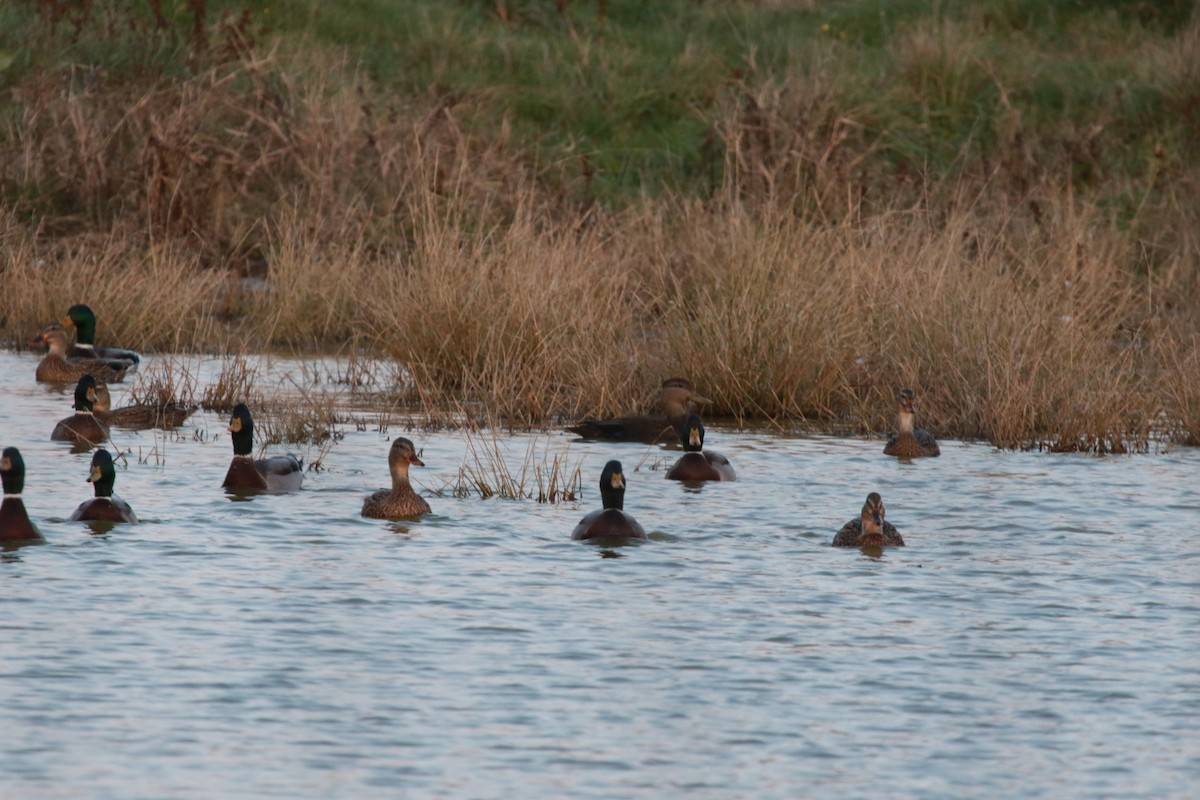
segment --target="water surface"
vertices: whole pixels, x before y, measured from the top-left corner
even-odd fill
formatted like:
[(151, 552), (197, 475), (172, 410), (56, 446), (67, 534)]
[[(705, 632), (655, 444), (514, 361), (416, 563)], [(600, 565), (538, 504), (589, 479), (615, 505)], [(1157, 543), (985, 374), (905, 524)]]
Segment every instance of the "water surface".
[[(0, 795), (6, 798), (364, 798), (368, 797), (543, 798), (1046, 797), (1185, 798), (1200, 779), (1200, 484), (1196, 449), (1117, 457), (1002, 452), (985, 445), (943, 441), (941, 458), (904, 464), (881, 455), (882, 441), (773, 434), (709, 426), (709, 445), (732, 459), (739, 482), (690, 488), (662, 479), (675, 454), (662, 448), (580, 442), (567, 433), (501, 437), (516, 469), (530, 446), (581, 465), (587, 482), (582, 501), (562, 504), (431, 495), (433, 515), (406, 526), (362, 519), (362, 497), (385, 484), (389, 437), (403, 433), (416, 442), (428, 467), (412, 475), (431, 494), (454, 483), (468, 450), (460, 432), (380, 431), (378, 414), (346, 431), (299, 493), (235, 501), (219, 489), (231, 452), (223, 416), (199, 412), (177, 436), (116, 431), (116, 444), (129, 455), (115, 486), (143, 521), (99, 534), (66, 518), (92, 491), (84, 481), (90, 457), (47, 440), (55, 421), (70, 414), (70, 396), (33, 383), (34, 355), (0, 353), (0, 370), (11, 378), (0, 411), (0, 444), (20, 447), (29, 468), (25, 501), (48, 544), (0, 552), (0, 729), (4, 729)], [(594, 484), (605, 461), (622, 459), (629, 479), (626, 507), (654, 537), (613, 557), (568, 538), (577, 519), (600, 504)], [(827, 544), (874, 489), (910, 546), (874, 558)]]

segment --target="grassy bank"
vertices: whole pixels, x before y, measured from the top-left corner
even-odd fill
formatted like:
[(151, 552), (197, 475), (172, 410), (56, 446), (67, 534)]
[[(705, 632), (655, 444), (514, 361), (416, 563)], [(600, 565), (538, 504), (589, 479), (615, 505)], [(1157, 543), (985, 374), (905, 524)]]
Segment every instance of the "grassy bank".
[(387, 354), (405, 366), (414, 391), (430, 408), (470, 400), (516, 425), (646, 407), (661, 377), (684, 373), (718, 402), (713, 413), (828, 429), (887, 430), (897, 387), (910, 384), (923, 395), (923, 422), (941, 434), (987, 438), (1001, 446), (1101, 450), (1146, 448), (1154, 435), (1200, 443), (1200, 211), (1200, 65), (1200, 27), (1187, 5), (984, 2), (949, 9), (939, 4), (460, 1), (359, 4), (346, 8), (299, 3), (116, 4), (116, 11), (32, 1), (0, 10), (0, 230), (4, 337), (20, 339), (82, 299), (99, 312), (102, 338), (162, 351), (292, 348)]

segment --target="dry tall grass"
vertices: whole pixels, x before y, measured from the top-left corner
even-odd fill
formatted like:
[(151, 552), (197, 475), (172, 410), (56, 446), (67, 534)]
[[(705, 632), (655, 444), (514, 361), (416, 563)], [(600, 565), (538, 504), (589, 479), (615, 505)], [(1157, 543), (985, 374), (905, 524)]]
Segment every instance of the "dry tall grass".
[[(576, 416), (648, 410), (661, 378), (682, 373), (716, 403), (713, 413), (839, 430), (889, 430), (897, 387), (912, 386), (922, 395), (922, 424), (942, 436), (982, 437), (1002, 446), (1109, 451), (1148, 449), (1156, 436), (1200, 443), (1200, 208), (1194, 201), (1200, 177), (1179, 144), (1145, 155), (1145, 170), (1105, 171), (1105, 150), (1122, 144), (1114, 108), (1098, 107), (1094, 126), (1037, 126), (1007, 99), (1032, 90), (1033, 70), (993, 58), (981, 44), (988, 22), (969, 18), (944, 25), (916, 24), (889, 42), (896, 104), (850, 104), (835, 65), (853, 54), (834, 38), (776, 74), (746, 70), (726, 83), (709, 124), (724, 170), (712, 197), (651, 197), (617, 211), (577, 202), (580, 177), (563, 164), (539, 165), (516, 149), (508, 123), (485, 129), (468, 124), (482, 97), (447, 95), (391, 106), (346, 62), (250, 47), (237, 24), (215, 28), (203, 53), (179, 80), (122, 78), (78, 68), (33, 74), (14, 93), (24, 111), (0, 138), (0, 178), (14, 200), (0, 201), (0, 325), (8, 338), (20, 341), (82, 300), (99, 314), (99, 342), (172, 352), (207, 350), (236, 353), (280, 347), (387, 355), (400, 366), (368, 381), (374, 391), (416, 398), (431, 415), (447, 409), (523, 427)], [(888, 108), (954, 126), (938, 114), (986, 90), (1005, 98), (1004, 113), (967, 132), (939, 174), (888, 133)], [(1196, 22), (1174, 42), (1125, 60), (1162, 78), (1164, 103), (1180, 115), (1194, 114), (1200, 99)], [(207, 409), (258, 400), (253, 375), (235, 360), (200, 399)], [(312, 416), (282, 423), (273, 436), (312, 440), (335, 430), (327, 397), (312, 397)], [(924, 107), (908, 108), (900, 97), (923, 97)]]

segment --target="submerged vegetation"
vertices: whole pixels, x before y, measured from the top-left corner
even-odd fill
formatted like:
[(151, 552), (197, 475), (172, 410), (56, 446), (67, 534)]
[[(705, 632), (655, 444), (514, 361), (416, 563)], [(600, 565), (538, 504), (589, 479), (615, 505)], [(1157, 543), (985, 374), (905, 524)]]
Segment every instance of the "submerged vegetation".
[[(476, 407), (512, 426), (648, 408), (663, 376), (685, 374), (715, 402), (709, 413), (829, 431), (889, 430), (897, 388), (912, 385), (922, 397), (921, 423), (942, 435), (986, 438), (998, 445), (1106, 452), (1145, 449), (1156, 439), (1200, 444), (1200, 23), (1192, 4), (1002, 0), (966, 4), (749, 0), (454, 0), (320, 4), (309, 0), (76, 3), (19, 0), (0, 8), (0, 335), (20, 342), (75, 302), (88, 301), (100, 318), (99, 339), (168, 352), (336, 351), (350, 358), (346, 380), (414, 398), (427, 412)], [(312, 397), (311, 411), (274, 431), (280, 441), (332, 435), (338, 414), (327, 396)], [(253, 380), (236, 362), (198, 401), (219, 409), (251, 392)], [(360, 367), (381, 356), (398, 365), (385, 376)]]

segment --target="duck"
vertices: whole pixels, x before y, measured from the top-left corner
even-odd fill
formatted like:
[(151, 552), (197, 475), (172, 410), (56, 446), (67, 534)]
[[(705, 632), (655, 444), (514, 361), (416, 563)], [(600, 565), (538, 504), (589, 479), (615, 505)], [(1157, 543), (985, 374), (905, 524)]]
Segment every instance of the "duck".
[(254, 423), (248, 407), (245, 403), (238, 403), (233, 410), (228, 428), (233, 444), (234, 455), (222, 485), (226, 489), (236, 492), (248, 491), (288, 492), (298, 490), (303, 482), (303, 465), (301, 460), (293, 455), (283, 455), (260, 459), (252, 459)]
[(0, 454), (0, 481), (3, 487), (3, 498), (0, 502), (0, 542), (8, 543), (36, 541), (45, 539), (29, 518), (22, 499), (25, 475), (25, 465), (19, 450), (14, 447), (6, 447)]
[(91, 359), (96, 358), (128, 362), (130, 369), (136, 369), (140, 361), (140, 355), (134, 351), (117, 347), (97, 347), (94, 343), (96, 328), (96, 316), (87, 304), (77, 304), (70, 307), (61, 322), (65, 330), (75, 329), (75, 344), (69, 348), (66, 354), (68, 359)]
[(53, 441), (68, 441), (88, 448), (96, 446), (109, 439), (109, 430), (95, 415), (93, 409), (96, 396), (96, 382), (92, 375), (86, 374), (78, 379), (74, 394), (74, 402), (75, 414), (58, 422), (49, 437)]
[(914, 427), (916, 400), (914, 391), (908, 387), (899, 391), (898, 432), (890, 437), (884, 449), (884, 454), (902, 458), (935, 457), (940, 455), (940, 449), (934, 437), (923, 429)]
[(90, 374), (97, 378), (110, 383), (121, 382), (129, 368), (129, 362), (96, 358), (90, 359), (70, 359), (66, 357), (68, 342), (68, 334), (59, 324), (53, 324), (48, 326), (28, 344), (44, 343), (49, 346), (49, 351), (36, 368), (35, 376), (37, 381), (53, 383), (73, 383), (85, 374)]
[(899, 531), (890, 523), (885, 521), (885, 509), (881, 496), (878, 492), (870, 492), (867, 497), (859, 518), (848, 521), (838, 532), (833, 539), (832, 546), (839, 547), (881, 548), (885, 546), (902, 547), (905, 543)]
[(426, 466), (418, 456), (414, 444), (406, 438), (398, 437), (391, 444), (388, 455), (388, 461), (392, 482), (392, 488), (376, 491), (364, 500), (361, 513), (363, 517), (394, 520), (417, 517), (432, 512), (428, 502), (414, 491), (409, 481), (408, 473), (410, 466)]
[(650, 444), (675, 442), (678, 437), (677, 429), (683, 424), (694, 405), (711, 404), (711, 400), (695, 393), (689, 381), (683, 378), (675, 377), (664, 380), (659, 390), (659, 403), (664, 416), (633, 416), (605, 419), (585, 419), (566, 429), (586, 439), (637, 442)]
[(112, 457), (106, 449), (99, 449), (93, 455), (88, 476), (85, 480), (93, 484), (95, 497), (80, 504), (70, 517), (70, 521), (96, 521), (130, 523), (138, 523), (137, 517), (127, 502), (113, 494), (113, 489), (116, 473)]
[(138, 430), (154, 428), (171, 429), (180, 427), (195, 410), (197, 406), (190, 406), (179, 403), (174, 400), (160, 404), (150, 403), (138, 403), (111, 409), (111, 395), (106, 383), (97, 380), (96, 391), (96, 399), (93, 406), (93, 414), (106, 425)]
[(728, 459), (720, 453), (703, 449), (705, 430), (699, 416), (691, 413), (677, 432), (686, 451), (666, 474), (666, 479), (690, 482), (717, 481), (735, 481), (736, 474)]
[(646, 540), (647, 535), (643, 527), (630, 515), (623, 510), (623, 502), (626, 487), (621, 462), (617, 460), (609, 460), (600, 475), (599, 485), (602, 502), (602, 509), (589, 512), (575, 527), (572, 534), (572, 540), (596, 543), (607, 543), (617, 540)]

